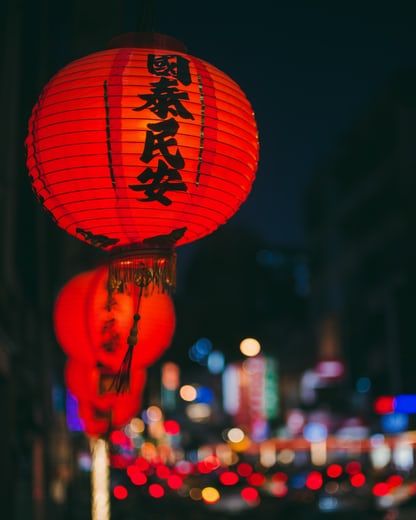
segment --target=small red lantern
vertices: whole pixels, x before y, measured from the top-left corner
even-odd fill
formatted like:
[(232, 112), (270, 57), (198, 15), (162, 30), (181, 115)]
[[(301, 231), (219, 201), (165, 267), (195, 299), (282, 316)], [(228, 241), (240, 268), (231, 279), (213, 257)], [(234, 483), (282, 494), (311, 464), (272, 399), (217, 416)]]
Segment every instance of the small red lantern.
[(111, 427), (109, 418), (107, 413), (98, 413), (94, 410), (93, 406), (85, 402), (83, 403), (78, 402), (78, 411), (79, 415), (84, 431), (87, 436), (94, 437), (100, 437), (106, 435), (109, 431)]
[[(82, 273), (74, 277), (62, 288), (56, 300), (54, 310), (54, 323), (57, 340), (67, 355), (77, 361), (90, 366), (101, 365), (112, 371), (117, 371), (122, 363), (128, 349), (127, 341), (131, 330), (131, 322), (135, 309), (135, 298), (126, 292), (113, 292), (109, 300), (107, 289), (108, 272), (104, 266), (95, 270)], [(140, 327), (137, 344), (132, 355), (131, 370), (147, 367), (156, 362), (170, 344), (175, 330), (175, 312), (172, 300), (168, 293), (155, 293), (141, 299), (139, 308), (140, 314)]]
[(175, 246), (196, 240), (212, 232), (234, 214), (250, 192), (258, 163), (258, 135), (252, 107), (238, 85), (224, 73), (208, 63), (186, 53), (184, 47), (174, 39), (156, 34), (145, 34), (116, 41), (113, 48), (86, 56), (71, 63), (58, 72), (45, 87), (32, 113), (27, 140), (27, 164), (33, 189), (45, 210), (51, 214), (58, 226), (77, 238), (113, 253), (110, 275), (113, 288), (131, 281), (142, 287), (148, 284), (163, 290), (173, 287), (175, 282)]

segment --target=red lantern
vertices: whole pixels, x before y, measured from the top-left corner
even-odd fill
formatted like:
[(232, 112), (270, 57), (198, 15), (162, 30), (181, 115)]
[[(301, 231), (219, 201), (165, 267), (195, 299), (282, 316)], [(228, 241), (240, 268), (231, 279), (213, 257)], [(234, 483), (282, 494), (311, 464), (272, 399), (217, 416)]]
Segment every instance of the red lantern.
[(141, 405), (143, 391), (146, 379), (146, 372), (142, 370), (132, 370), (131, 374), (129, 391), (121, 394), (112, 389), (113, 375), (97, 367), (90, 367), (70, 359), (66, 362), (65, 373), (65, 381), (70, 392), (78, 399), (80, 419), (95, 417), (101, 426), (107, 423), (116, 429), (123, 426), (138, 413)]
[[(130, 332), (135, 300), (131, 294), (114, 292), (110, 301), (106, 290), (108, 274), (105, 266), (92, 271), (82, 273), (74, 277), (62, 288), (56, 300), (54, 310), (54, 323), (57, 340), (67, 355), (79, 362), (92, 366), (99, 364), (115, 371), (119, 369), (128, 348), (127, 342)], [(174, 306), (170, 296), (165, 293), (154, 293), (140, 300), (140, 329), (138, 333), (138, 342), (132, 355), (132, 370), (148, 367), (160, 357), (171, 342), (175, 328), (175, 315)]]
[(80, 404), (78, 401), (78, 411), (83, 428), (86, 435), (93, 437), (97, 437), (105, 435), (108, 433), (111, 427), (109, 418), (107, 413), (98, 413), (94, 410), (93, 406), (86, 403)]
[(234, 214), (250, 192), (258, 163), (258, 135), (252, 107), (238, 85), (224, 73), (208, 63), (184, 52), (184, 48), (174, 40), (160, 35), (147, 35), (132, 42), (119, 39), (114, 48), (92, 54), (71, 63), (58, 72), (45, 87), (32, 113), (27, 140), (27, 162), (33, 189), (43, 206), (53, 217), (58, 226), (77, 238), (114, 253), (110, 276), (115, 286), (126, 282), (151, 283), (164, 290), (174, 285), (175, 258), (173, 248), (200, 238), (212, 232)]

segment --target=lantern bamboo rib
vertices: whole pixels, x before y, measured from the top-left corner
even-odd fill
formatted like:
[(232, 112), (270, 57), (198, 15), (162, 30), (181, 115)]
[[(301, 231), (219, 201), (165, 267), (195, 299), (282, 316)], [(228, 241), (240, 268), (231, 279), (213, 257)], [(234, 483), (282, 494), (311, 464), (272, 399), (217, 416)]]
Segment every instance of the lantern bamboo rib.
[(108, 97), (107, 81), (105, 80), (103, 85), (104, 91), (105, 118), (106, 124), (106, 145), (107, 149), (108, 165), (112, 184), (113, 188), (116, 188), (115, 176), (114, 175), (112, 156), (111, 139), (111, 130), (109, 110)]

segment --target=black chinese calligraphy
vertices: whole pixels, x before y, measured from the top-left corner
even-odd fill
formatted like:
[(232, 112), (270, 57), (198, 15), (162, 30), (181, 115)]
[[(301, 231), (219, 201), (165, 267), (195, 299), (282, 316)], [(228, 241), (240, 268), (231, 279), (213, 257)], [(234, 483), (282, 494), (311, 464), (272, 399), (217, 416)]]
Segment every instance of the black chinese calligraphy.
[(188, 93), (181, 91), (177, 88), (178, 82), (164, 77), (162, 77), (159, 82), (151, 83), (151, 94), (145, 94), (137, 96), (147, 102), (143, 105), (132, 110), (136, 111), (140, 111), (148, 108), (159, 117), (165, 119), (170, 113), (174, 116), (179, 116), (185, 119), (194, 119), (193, 115), (185, 108), (181, 101), (182, 100), (189, 100), (189, 96)]
[(116, 238), (110, 238), (103, 235), (98, 235), (94, 234), (90, 231), (85, 230), (81, 228), (76, 228), (76, 233), (82, 235), (86, 241), (87, 241), (92, 245), (105, 248), (118, 243), (120, 239)]
[(164, 162), (159, 159), (156, 171), (150, 167), (146, 168), (136, 179), (142, 184), (133, 184), (128, 186), (134, 191), (143, 192), (146, 197), (138, 200), (146, 202), (156, 201), (166, 206), (170, 205), (172, 202), (165, 194), (166, 192), (173, 191), (187, 191), (187, 187), (177, 169), (171, 168)]
[(141, 156), (142, 161), (146, 163), (150, 162), (155, 157), (160, 153), (163, 157), (173, 168), (180, 169), (184, 167), (184, 160), (179, 150), (172, 152), (168, 149), (171, 147), (177, 147), (177, 140), (173, 137), (177, 132), (179, 126), (176, 120), (172, 118), (156, 123), (150, 123), (146, 126), (150, 129), (146, 132), (146, 136), (144, 150)]
[(189, 65), (189, 60), (179, 55), (162, 55), (158, 56), (153, 54), (149, 54), (147, 63), (148, 71), (152, 74), (159, 76), (172, 77), (176, 79), (181, 83), (186, 86), (191, 84), (191, 79)]
[(173, 247), (176, 243), (176, 242), (182, 238), (187, 230), (187, 227), (181, 227), (183, 228), (178, 228), (172, 231), (168, 234), (155, 236), (144, 239), (143, 242), (144, 244), (160, 247)]
[[(150, 83), (150, 93), (137, 94), (145, 103), (131, 110), (136, 111), (149, 110), (162, 121), (155, 123), (148, 123), (143, 151), (140, 158), (144, 163), (149, 164), (136, 178), (139, 184), (130, 184), (129, 188), (137, 192), (142, 192), (144, 197), (137, 200), (145, 202), (157, 202), (165, 206), (172, 204), (172, 199), (168, 197), (169, 192), (187, 191), (187, 186), (182, 177), (180, 170), (184, 168), (185, 162), (175, 137), (179, 128), (179, 122), (174, 118), (189, 119), (195, 118), (185, 105), (186, 101), (189, 101), (189, 94), (179, 88), (179, 84), (187, 85), (191, 83), (189, 60), (179, 55), (161, 55), (149, 54), (147, 62), (148, 71), (154, 75), (160, 77), (159, 81)], [(149, 163), (155, 159), (157, 160), (157, 165)]]

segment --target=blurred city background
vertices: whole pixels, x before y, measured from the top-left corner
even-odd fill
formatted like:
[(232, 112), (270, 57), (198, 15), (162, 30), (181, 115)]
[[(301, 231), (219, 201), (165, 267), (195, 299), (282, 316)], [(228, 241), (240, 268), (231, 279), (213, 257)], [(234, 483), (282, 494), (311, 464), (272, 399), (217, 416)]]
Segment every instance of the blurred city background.
[(65, 234), (41, 211), (31, 191), (25, 166), (24, 142), (29, 115), (41, 89), (54, 72), (72, 60), (102, 48), (118, 33), (151, 28), (185, 42), (189, 52), (212, 63), (238, 81), (255, 109), (260, 135), (260, 165), (252, 192), (238, 214), (210, 237), (178, 250), (178, 287), (174, 299), (178, 321), (172, 346), (149, 371), (142, 413), (110, 438), (112, 519), (136, 519), (274, 518), (353, 518), (394, 520), (416, 519), (416, 470), (413, 463), (416, 438), (415, 326), (416, 260), (415, 248), (416, 88), (414, 12), (406, 3), (340, 7), (328, 2), (301, 2), (286, 8), (262, 2), (245, 7), (236, 2), (191, 3), (116, 1), (67, 2), (8, 0), (2, 21), (1, 146), (0, 361), (0, 473), (1, 507), (8, 519), (90, 519), (90, 450), (76, 413), (76, 403), (64, 386), (65, 357), (53, 336), (52, 311), (57, 292), (71, 277), (102, 262), (105, 255)]

